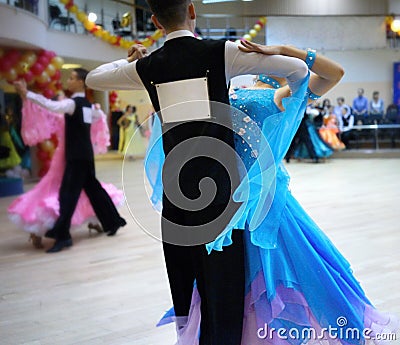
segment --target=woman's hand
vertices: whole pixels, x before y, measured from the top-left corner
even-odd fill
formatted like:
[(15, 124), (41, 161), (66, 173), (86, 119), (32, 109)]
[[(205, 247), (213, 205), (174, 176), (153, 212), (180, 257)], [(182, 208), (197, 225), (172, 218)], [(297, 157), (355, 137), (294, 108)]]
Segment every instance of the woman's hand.
[(241, 41), (239, 47), (240, 50), (247, 53), (253, 52), (260, 53), (266, 55), (282, 55), (282, 46), (267, 46), (248, 41)]
[(137, 60), (146, 56), (148, 52), (146, 47), (140, 44), (135, 44), (129, 48), (128, 53), (128, 59), (127, 57), (128, 62), (131, 62)]

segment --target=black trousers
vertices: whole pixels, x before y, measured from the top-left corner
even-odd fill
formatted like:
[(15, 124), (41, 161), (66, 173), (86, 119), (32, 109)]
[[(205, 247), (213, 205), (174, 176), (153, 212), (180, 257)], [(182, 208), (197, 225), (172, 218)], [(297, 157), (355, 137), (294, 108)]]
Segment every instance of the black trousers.
[[(198, 290), (201, 297), (201, 312), (200, 345), (241, 345), (244, 302), (244, 287), (245, 283), (244, 272), (244, 261), (243, 230), (234, 230), (232, 238), (233, 244), (225, 247), (221, 252), (213, 251), (208, 255), (205, 245), (187, 246), (176, 245), (163, 242), (164, 254), (173, 302), (176, 316), (188, 316), (190, 307), (194, 281), (196, 280)], [(200, 221), (188, 212), (176, 212), (174, 216), (179, 217), (180, 224), (195, 225)], [(168, 218), (172, 221), (171, 213), (164, 209), (162, 213), (168, 213)], [(218, 206), (214, 213), (219, 214)]]
[(67, 160), (65, 169), (59, 193), (60, 215), (53, 228), (56, 240), (65, 240), (71, 238), (70, 233), (71, 220), (80, 196), (83, 189), (86, 193), (95, 213), (105, 231), (116, 226), (120, 223), (121, 218), (117, 210), (110, 197), (96, 178), (94, 161), (76, 160)]

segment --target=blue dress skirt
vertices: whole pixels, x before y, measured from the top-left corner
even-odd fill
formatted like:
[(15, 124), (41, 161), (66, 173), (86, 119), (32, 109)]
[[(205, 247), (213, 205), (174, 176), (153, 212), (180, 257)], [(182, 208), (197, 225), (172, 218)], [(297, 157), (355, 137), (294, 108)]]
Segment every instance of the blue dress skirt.
[[(284, 157), (302, 119), (308, 98), (307, 88), (308, 76), (293, 95), (283, 100), (284, 111), (279, 110), (273, 101), (275, 89), (238, 89), (230, 95), (231, 106), (235, 109), (232, 113), (236, 152), (246, 168), (242, 175), (242, 183), (235, 192), (234, 199), (243, 204), (226, 228), (214, 242), (206, 244), (208, 251), (220, 250), (231, 243), (232, 229), (244, 228), (246, 285), (242, 345), (272, 344), (276, 345), (313, 344), (336, 345), (365, 344), (378, 333), (397, 328), (397, 321), (395, 317), (379, 313), (366, 297), (360, 285), (353, 275), (350, 265), (333, 244), (299, 204), (289, 191), (289, 177), (282, 163)], [(152, 201), (156, 209), (160, 210), (162, 193), (161, 178), (161, 168), (164, 159), (161, 142), (161, 125), (156, 120), (145, 163), (148, 178), (153, 188)], [(201, 299), (194, 284), (194, 288), (191, 308), (185, 326), (178, 331), (178, 345), (198, 345), (201, 318), (200, 311)], [(159, 325), (176, 321), (172, 307), (160, 321)]]

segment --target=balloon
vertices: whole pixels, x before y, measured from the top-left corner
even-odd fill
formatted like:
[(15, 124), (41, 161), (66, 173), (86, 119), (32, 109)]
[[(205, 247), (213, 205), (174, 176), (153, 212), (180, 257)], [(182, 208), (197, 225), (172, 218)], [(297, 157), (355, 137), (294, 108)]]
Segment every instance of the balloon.
[(55, 92), (53, 90), (49, 89), (45, 89), (43, 92), (43, 94), (45, 97), (50, 99), (54, 97), (55, 96)]
[(18, 78), (18, 74), (16, 70), (13, 68), (9, 69), (4, 75), (5, 79), (9, 82), (13, 82), (14, 81)]
[(6, 53), (5, 57), (3, 57), (7, 59), (12, 63), (10, 64), (15, 65), (18, 61), (21, 55), (22, 54), (18, 51), (14, 49)]
[(44, 151), (43, 150), (39, 149), (36, 154), (37, 157), (39, 161), (43, 162), (44, 161), (48, 159), (49, 157), (48, 152)]
[(260, 31), (262, 27), (261, 26), (260, 24), (256, 24), (255, 23), (254, 28), (256, 31)]
[(40, 55), (37, 61), (39, 63), (45, 67), (49, 64), (50, 60), (47, 56), (43, 55)]
[(54, 76), (57, 70), (56, 69), (54, 66), (55, 65), (50, 64), (46, 67), (45, 71), (50, 77)]
[(46, 56), (49, 60), (49, 61), (54, 57), (56, 56), (56, 53), (52, 51), (48, 51), (46, 50), (44, 51), (43, 51), (42, 55)]
[(32, 73), (37, 76), (39, 76), (44, 70), (44, 66), (38, 62), (35, 62), (35, 63), (31, 68)]
[(78, 8), (76, 5), (71, 5), (73, 6), (69, 7), (68, 11), (75, 14), (76, 12), (77, 14)]
[(243, 37), (243, 39), (248, 40), (246, 41), (251, 41), (252, 39), (252, 38), (249, 34), (245, 34)]
[(250, 36), (253, 38), (257, 36), (257, 31), (255, 29), (251, 29), (249, 32)]
[(95, 23), (92, 22), (87, 19), (83, 22), (83, 24), (86, 30), (90, 31), (93, 30), (94, 26), (95, 28)]
[(258, 20), (264, 25), (265, 25), (267, 21), (267, 18), (266, 17), (262, 17)]
[(28, 71), (24, 74), (23, 74), (22, 78), (23, 76), (23, 78), (28, 84), (32, 82), (34, 78), (34, 74), (30, 71)]
[(54, 57), (51, 61), (51, 64), (57, 69), (61, 69), (61, 68), (64, 63), (64, 62), (63, 58), (62, 58), (58, 56)]
[(87, 17), (86, 13), (85, 13), (81, 11), (79, 11), (76, 15), (78, 20), (81, 22), (84, 22)]
[(15, 66), (15, 68), (16, 70), (19, 75), (24, 75), (28, 70), (29, 72), (29, 68), (28, 64), (25, 61), (21, 60), (20, 61), (19, 60)]
[(50, 152), (53, 148), (54, 150), (54, 145), (52, 141), (48, 140), (46, 140), (41, 143), (40, 142), (40, 147), (42, 151), (46, 152)]
[(61, 3), (65, 5), (69, 3), (68, 2), (71, 0), (59, 0), (60, 2)]
[(102, 30), (102, 39), (106, 41), (108, 41), (109, 40), (111, 36), (110, 32), (106, 30)]
[(29, 67), (33, 66), (37, 59), (37, 57), (35, 53), (31, 51), (27, 51), (29, 52), (24, 53), (22, 57), (22, 60), (27, 63)]
[(102, 37), (102, 31), (103, 31), (101, 27), (99, 26), (95, 26), (96, 30), (94, 31), (94, 35), (97, 37)]
[[(59, 69), (57, 69), (54, 74), (51, 78), (53, 80), (59, 80), (61, 77), (61, 73)], [(52, 65), (53, 67), (55, 66), (53, 65)]]
[(44, 71), (43, 71), (41, 75), (36, 78), (36, 81), (41, 84), (48, 84), (51, 80), (48, 74)]
[(0, 71), (3, 72), (7, 72), (12, 68), (12, 64), (10, 60), (7, 59), (7, 56), (4, 56), (4, 57), (0, 59)]

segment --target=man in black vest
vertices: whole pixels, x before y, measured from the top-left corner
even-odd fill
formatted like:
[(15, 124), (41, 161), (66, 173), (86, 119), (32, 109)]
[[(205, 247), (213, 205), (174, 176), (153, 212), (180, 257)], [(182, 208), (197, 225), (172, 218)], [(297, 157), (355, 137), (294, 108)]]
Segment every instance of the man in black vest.
[[(282, 56), (269, 56), (253, 53), (247, 54), (238, 50), (238, 45), (232, 42), (197, 40), (194, 36), (196, 12), (190, 0), (147, 0), (154, 14), (152, 18), (155, 25), (167, 33), (165, 45), (148, 56), (143, 57), (146, 52), (143, 46), (135, 46), (130, 49), (127, 59), (122, 59), (100, 66), (88, 74), (87, 83), (92, 88), (100, 90), (123, 89), (147, 89), (155, 110), (163, 113), (156, 87), (167, 83), (191, 81), (206, 77), (213, 120), (201, 120), (163, 124), (163, 146), (166, 157), (163, 169), (163, 200), (162, 223), (163, 248), (177, 323), (178, 335), (185, 325), (189, 312), (193, 286), (195, 279), (201, 299), (201, 320), (200, 345), (239, 345), (241, 340), (244, 300), (244, 250), (241, 230), (233, 230), (232, 245), (226, 246), (222, 252), (212, 251), (209, 255), (204, 245), (190, 245), (175, 244), (172, 240), (176, 232), (182, 237), (192, 238), (191, 230), (180, 232), (181, 227), (198, 228), (210, 224), (217, 224), (215, 229), (205, 226), (206, 232), (214, 234), (214, 238), (223, 230), (229, 217), (237, 208), (231, 197), (238, 181), (238, 175), (234, 153), (233, 133), (227, 118), (228, 112), (224, 111), (229, 103), (228, 92), (229, 80), (235, 76), (245, 74), (272, 74), (287, 78), (290, 86), (295, 88), (299, 81), (307, 75), (307, 67), (301, 60)], [(216, 192), (211, 202), (201, 210), (194, 210), (191, 206), (191, 201), (201, 199), (204, 190), (201, 183), (208, 178), (216, 184)], [(176, 186), (187, 199), (179, 205), (171, 200), (175, 198)], [(214, 145), (215, 155), (204, 156), (204, 146)], [(213, 222), (222, 214), (226, 215), (221, 222)], [(224, 165), (214, 158), (224, 156)], [(191, 142), (184, 150), (180, 149), (185, 142)], [(179, 155), (174, 154), (178, 149)]]
[(81, 191), (85, 191), (96, 214), (105, 232), (110, 236), (114, 235), (120, 227), (126, 225), (125, 221), (119, 214), (110, 197), (96, 178), (95, 174), (94, 155), (90, 135), (90, 129), (92, 118), (96, 116), (96, 110), (85, 96), (85, 81), (88, 71), (82, 68), (77, 68), (72, 71), (67, 83), (68, 90), (72, 93), (72, 98), (59, 101), (51, 101), (42, 96), (27, 90), (26, 83), (20, 81), (13, 83), (22, 98), (26, 98), (52, 111), (64, 114), (65, 122), (65, 156), (66, 164), (59, 193), (60, 215), (52, 229), (44, 236), (55, 239), (55, 244), (46, 252), (51, 253), (60, 251), (64, 248), (72, 246), (72, 241), (70, 233), (71, 220), (77, 204)]

